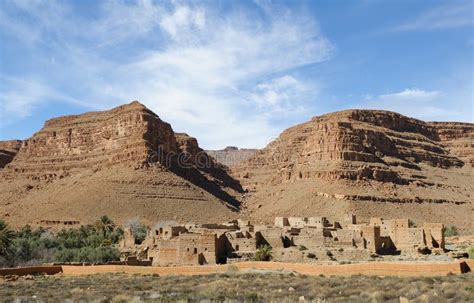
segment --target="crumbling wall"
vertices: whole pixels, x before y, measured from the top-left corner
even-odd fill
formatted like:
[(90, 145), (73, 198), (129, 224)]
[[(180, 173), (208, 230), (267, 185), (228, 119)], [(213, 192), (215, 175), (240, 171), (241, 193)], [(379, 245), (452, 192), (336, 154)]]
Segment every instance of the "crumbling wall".
[(268, 227), (268, 228), (259, 232), (261, 236), (261, 242), (260, 240), (258, 244), (268, 244), (273, 248), (283, 248), (284, 246), (283, 232), (281, 228), (275, 227)]
[(230, 250), (232, 251), (249, 252), (253, 252), (256, 250), (257, 246), (257, 242), (256, 238), (251, 235), (250, 233), (237, 231), (238, 232), (232, 232), (226, 233), (226, 236), (230, 246)]
[(183, 265), (186, 264), (192, 265), (201, 264), (216, 264), (217, 260), (216, 255), (217, 242), (217, 238), (216, 234), (211, 233), (197, 234), (189, 233), (181, 234), (178, 239), (178, 257), (180, 261)]
[(133, 248), (135, 245), (135, 241), (134, 237), (130, 228), (125, 228), (124, 231), (124, 233), (120, 242), (119, 241), (119, 245), (120, 249), (124, 250)]
[(278, 227), (283, 227), (290, 226), (288, 219), (289, 218), (283, 217), (275, 217), (274, 225)]
[(423, 228), (425, 235), (426, 245), (430, 248), (436, 248), (445, 249), (444, 224), (440, 223), (425, 223), (423, 224)]
[(307, 227), (301, 229), (298, 235), (290, 237), (292, 238), (292, 244), (296, 246), (304, 246), (310, 248), (319, 247), (324, 246), (324, 233), (323, 229)]
[(411, 252), (415, 249), (424, 247), (426, 242), (425, 243), (424, 232), (422, 228), (417, 228), (397, 227), (395, 230), (396, 236), (394, 240), (395, 245), (397, 249), (406, 251)]
[(364, 248), (369, 250), (370, 251), (375, 253), (381, 249), (382, 245), (380, 234), (380, 227), (378, 226), (362, 226), (361, 229), (362, 232), (362, 236), (364, 240)]

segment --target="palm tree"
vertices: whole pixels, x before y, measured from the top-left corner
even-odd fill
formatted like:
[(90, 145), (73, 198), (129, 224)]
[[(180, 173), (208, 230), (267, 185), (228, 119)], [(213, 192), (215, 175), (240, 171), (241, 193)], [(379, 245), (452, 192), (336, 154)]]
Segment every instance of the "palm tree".
[(108, 216), (104, 215), (99, 218), (99, 220), (97, 220), (95, 225), (97, 229), (97, 230), (102, 232), (104, 237), (113, 232), (116, 226), (115, 224)]
[(9, 228), (7, 223), (6, 223), (2, 220), (0, 220), (0, 256), (6, 256), (10, 251), (10, 250), (14, 236), (14, 232)]

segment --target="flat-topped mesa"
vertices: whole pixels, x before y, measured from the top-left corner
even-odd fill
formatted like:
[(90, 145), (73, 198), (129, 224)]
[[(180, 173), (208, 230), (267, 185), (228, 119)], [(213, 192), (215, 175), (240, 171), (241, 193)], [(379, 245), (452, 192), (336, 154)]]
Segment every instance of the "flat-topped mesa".
[(18, 152), (21, 146), (22, 142), (21, 140), (11, 140), (7, 141), (0, 141), (0, 169), (4, 167), (13, 160), (16, 155)]
[(223, 149), (219, 150), (207, 150), (206, 152), (216, 160), (216, 161), (229, 167), (231, 167), (239, 164), (256, 154), (257, 149), (240, 148), (233, 146), (228, 146)]
[(310, 121), (287, 129), (277, 139), (248, 160), (234, 168), (235, 175), (244, 179), (253, 179), (276, 184), (292, 180), (317, 178), (330, 179), (348, 179), (352, 180), (369, 179), (400, 184), (405, 184), (410, 181), (400, 173), (401, 167), (414, 171), (420, 170), (419, 164), (423, 163), (435, 167), (446, 168), (463, 166), (464, 162), (449, 152), (442, 143), (443, 134), (430, 124), (392, 112), (368, 110), (346, 110), (312, 118)]
[(6, 167), (17, 172), (33, 173), (38, 172), (42, 173), (69, 170), (79, 168), (103, 167), (118, 164), (127, 164), (133, 166), (145, 164), (151, 151), (156, 151), (159, 147), (166, 152), (177, 151), (176, 141), (173, 130), (169, 124), (164, 122), (155, 114), (138, 102), (135, 101), (129, 104), (120, 106), (108, 111), (92, 112), (79, 115), (66, 116), (49, 120), (45, 123), (44, 127), (30, 138), (24, 141), (16, 158)]

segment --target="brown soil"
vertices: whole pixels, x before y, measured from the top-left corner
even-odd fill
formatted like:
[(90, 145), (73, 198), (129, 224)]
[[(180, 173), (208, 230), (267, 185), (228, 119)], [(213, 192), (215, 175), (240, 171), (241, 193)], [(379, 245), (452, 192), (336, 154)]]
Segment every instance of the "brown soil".
[(77, 276), (66, 276), (62, 275), (26, 277), (13, 281), (0, 281), (0, 298), (7, 301), (17, 300), (32, 302), (38, 301), (58, 302), (67, 299), (84, 302), (128, 302), (132, 301), (165, 302), (175, 301), (186, 302), (206, 301), (219, 302), (367, 302), (399, 302), (403, 299), (407, 302), (471, 302), (474, 295), (473, 290), (474, 274), (470, 274), (435, 277), (391, 277), (345, 276), (330, 277), (322, 276), (311, 276), (275, 271), (243, 272), (236, 269), (220, 274), (189, 276), (138, 274), (133, 275), (120, 273)]
[(376, 262), (338, 265), (332, 264), (320, 265), (296, 263), (264, 262), (240, 262), (230, 265), (185, 266), (163, 267), (151, 267), (137, 266), (115, 265), (79, 266), (63, 266), (64, 275), (68, 276), (85, 275), (101, 273), (119, 273), (142, 274), (177, 275), (198, 275), (220, 273), (226, 272), (233, 268), (245, 271), (260, 270), (283, 271), (288, 271), (308, 275), (338, 275), (347, 276), (360, 274), (382, 276), (440, 276), (450, 274), (461, 274), (461, 269), (460, 262)]

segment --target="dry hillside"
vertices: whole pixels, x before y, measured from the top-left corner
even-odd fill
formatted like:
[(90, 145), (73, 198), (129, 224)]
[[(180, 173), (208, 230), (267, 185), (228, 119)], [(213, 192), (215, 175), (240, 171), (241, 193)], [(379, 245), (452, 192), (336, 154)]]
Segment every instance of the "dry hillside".
[(307, 122), (285, 130), (277, 139), (255, 155), (237, 166), (232, 167), (233, 174), (249, 193), (244, 202), (246, 216), (268, 221), (277, 215), (298, 216), (313, 214), (324, 214), (337, 218), (347, 212), (353, 212), (363, 219), (373, 216), (381, 216), (385, 218), (406, 217), (419, 221), (442, 222), (473, 231), (473, 219), (473, 145), (474, 125), (467, 123), (428, 123), (388, 111), (348, 110), (315, 117)]
[[(61, 117), (47, 121), (42, 129), (30, 138), (22, 142), (18, 152), (0, 172), (0, 204), (1, 216), (15, 226), (27, 223), (58, 227), (68, 224), (89, 223), (105, 213), (122, 224), (132, 218), (139, 217), (150, 223), (163, 219), (200, 222), (221, 221), (234, 218), (239, 207), (240, 184), (229, 176), (224, 168), (214, 165), (209, 168), (182, 168), (178, 163), (177, 155), (185, 151), (192, 155), (202, 150), (198, 147), (197, 140), (185, 134), (175, 134), (169, 124), (164, 122), (155, 114), (136, 101), (108, 111)], [(188, 161), (192, 165), (195, 158), (189, 157)], [(203, 156), (213, 160), (204, 153)]]
[[(120, 224), (138, 216), (150, 225), (160, 220), (172, 220), (184, 222), (219, 222), (238, 217), (246, 217), (256, 221), (269, 222), (276, 216), (295, 216), (324, 215), (336, 220), (341, 218), (344, 213), (353, 212), (365, 221), (371, 216), (381, 216), (385, 218), (408, 217), (418, 221), (443, 222), (473, 232), (473, 178), (474, 152), (473, 145), (474, 125), (469, 123), (425, 122), (387, 111), (348, 110), (315, 117), (307, 122), (285, 130), (278, 139), (259, 151), (230, 148), (207, 153), (200, 148), (196, 139), (183, 133), (175, 133), (171, 126), (137, 101), (108, 111), (87, 113), (48, 120), (42, 129), (25, 141), (0, 142), (0, 215), (12, 225), (37, 224), (55, 228), (91, 222), (106, 213)], [(232, 170), (215, 162), (218, 158)]]

